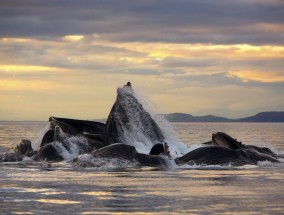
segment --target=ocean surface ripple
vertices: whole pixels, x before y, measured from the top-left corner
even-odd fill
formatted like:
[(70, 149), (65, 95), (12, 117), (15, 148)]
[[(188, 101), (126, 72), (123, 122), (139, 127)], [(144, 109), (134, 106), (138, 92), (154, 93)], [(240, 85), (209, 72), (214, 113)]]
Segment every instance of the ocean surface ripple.
[[(126, 214), (174, 214), (178, 213), (199, 214), (282, 214), (284, 210), (283, 182), (284, 176), (284, 163), (273, 164), (268, 162), (259, 162), (257, 166), (249, 165), (240, 167), (220, 166), (186, 165), (179, 168), (160, 169), (154, 168), (137, 168), (136, 165), (105, 162), (105, 165), (98, 167), (89, 167), (75, 166), (67, 161), (47, 164), (27, 159), (17, 163), (0, 163), (0, 214), (115, 214), (119, 213)], [(173, 127), (178, 139), (190, 147), (197, 147), (201, 143), (210, 140), (212, 132), (224, 131), (246, 144), (250, 144), (268, 147), (279, 152), (284, 152), (284, 124), (280, 123), (173, 123)], [(3, 151), (10, 147), (12, 143), (17, 144), (23, 138), (36, 139), (40, 130), (46, 126), (47, 122), (0, 122), (0, 150)]]

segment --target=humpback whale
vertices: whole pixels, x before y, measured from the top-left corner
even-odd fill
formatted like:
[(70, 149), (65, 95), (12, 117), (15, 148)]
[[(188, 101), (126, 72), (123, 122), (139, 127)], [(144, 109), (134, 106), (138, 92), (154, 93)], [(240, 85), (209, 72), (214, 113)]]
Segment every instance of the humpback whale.
[(192, 164), (202, 165), (200, 164), (213, 165), (227, 165), (238, 166), (248, 164), (256, 165), (260, 161), (280, 162), (276, 158), (262, 153), (258, 153), (254, 151), (241, 149), (235, 150), (230, 149), (223, 147), (210, 146), (208, 147), (204, 147), (198, 148), (186, 154), (181, 157), (175, 159), (176, 164), (180, 165), (187, 164), (194, 165)]
[(140, 153), (138, 153), (134, 146), (129, 145), (121, 143), (115, 143), (117, 144), (112, 144), (94, 151), (93, 153), (92, 153), (95, 158), (117, 158), (126, 160), (131, 162), (135, 162), (141, 165), (142, 166), (161, 167), (165, 167), (166, 165), (166, 161), (161, 157), (153, 155), (149, 155)]
[[(131, 162), (135, 162), (142, 166), (164, 166), (174, 153), (170, 151), (170, 147), (165, 141), (164, 135), (155, 121), (138, 100), (130, 82), (122, 87), (117, 89), (117, 96), (109, 114), (106, 123), (84, 120), (63, 118), (51, 116), (49, 119), (49, 128), (43, 136), (38, 150), (33, 150), (30, 140), (24, 140), (16, 146), (13, 152), (0, 155), (0, 162), (15, 161), (20, 161), (26, 156), (30, 157), (37, 161), (62, 161), (64, 158), (61, 151), (71, 152), (74, 144), (70, 142), (70, 138), (77, 137), (78, 139), (75, 144), (78, 151), (78, 156), (85, 153), (91, 154), (96, 158), (114, 158), (123, 159)], [(212, 134), (212, 141), (206, 143), (206, 147), (200, 147), (180, 157), (175, 158), (174, 161), (177, 165), (190, 164), (225, 165), (230, 164), (236, 166), (248, 164), (256, 164), (260, 161), (278, 162), (279, 155), (277, 155), (268, 148), (249, 145), (246, 145), (223, 132), (217, 132)], [(133, 145), (133, 143), (144, 143), (149, 142), (152, 147), (149, 154), (139, 153)]]
[(212, 146), (209, 146), (198, 148), (186, 154), (181, 157), (175, 159), (175, 161), (178, 165), (189, 164), (196, 164), (219, 165), (225, 165), (229, 164), (233, 166), (238, 166), (247, 164), (251, 164), (256, 165), (260, 161), (280, 162), (276, 159), (279, 157), (269, 149), (267, 148), (249, 145), (245, 145), (223, 132), (217, 132), (212, 134)]
[(89, 146), (93, 149), (95, 148), (99, 148), (105, 146), (105, 125), (104, 123), (92, 121), (84, 120), (71, 119), (54, 117), (50, 117), (49, 119), (50, 125), (53, 129), (57, 126), (61, 128), (63, 132), (69, 135), (70, 136), (81, 136), (86, 138)]
[(223, 132), (217, 132), (212, 134), (212, 144), (216, 146), (219, 146), (235, 150), (239, 149), (246, 150), (256, 151), (260, 153), (266, 154), (275, 157), (277, 157), (277, 155), (267, 147), (260, 147), (252, 145), (247, 145), (243, 144), (230, 136), (227, 134)]
[(117, 89), (117, 97), (108, 117), (106, 124), (105, 136), (106, 136), (105, 141), (107, 145), (118, 142), (131, 144), (131, 142), (136, 141), (141, 142), (145, 141), (150, 141), (155, 144), (163, 142), (165, 138), (160, 129), (156, 123), (149, 114), (144, 108), (138, 100), (135, 95), (130, 82), (129, 82), (123, 87)]

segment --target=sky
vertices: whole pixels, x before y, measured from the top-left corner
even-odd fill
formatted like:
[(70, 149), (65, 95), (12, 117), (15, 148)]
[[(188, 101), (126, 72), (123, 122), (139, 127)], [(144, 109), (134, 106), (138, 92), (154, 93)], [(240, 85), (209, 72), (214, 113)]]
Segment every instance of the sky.
[(153, 103), (158, 113), (170, 113), (181, 112), (199, 116), (210, 114), (232, 118), (244, 117), (264, 111), (284, 111), (284, 0), (278, 0), (146, 0), (140, 1), (124, 0), (0, 0), (0, 120), (48, 120), (49, 116), (89, 119), (107, 118), (116, 97), (116, 88), (130, 81), (135, 91)]

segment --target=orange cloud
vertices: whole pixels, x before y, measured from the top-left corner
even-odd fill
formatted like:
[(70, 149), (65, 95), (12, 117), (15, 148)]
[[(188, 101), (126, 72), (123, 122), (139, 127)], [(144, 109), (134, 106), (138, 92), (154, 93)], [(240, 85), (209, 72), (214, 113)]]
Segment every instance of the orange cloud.
[(58, 84), (50, 81), (38, 80), (30, 80), (12, 79), (1, 79), (0, 82), (0, 89), (3, 90), (19, 90), (23, 91), (34, 90), (48, 90), (57, 89), (62, 86)]
[(47, 72), (61, 72), (66, 71), (65, 69), (56, 67), (41, 66), (33, 65), (0, 65), (0, 72), (9, 73), (9, 72), (24, 73), (30, 73)]
[(278, 73), (280, 72), (271, 72), (253, 71), (231, 71), (226, 74), (230, 77), (236, 77), (241, 79), (245, 82), (252, 81), (256, 81), (266, 83), (280, 82), (284, 82), (284, 74)]
[(63, 41), (64, 40), (71, 42), (75, 42), (83, 39), (85, 37), (82, 35), (67, 35), (63, 37)]
[[(114, 47), (136, 52), (139, 53), (143, 53), (150, 58), (153, 58), (159, 60), (169, 57), (192, 58), (203, 58), (242, 59), (246, 59), (250, 58), (254, 59), (259, 57), (264, 58), (275, 58), (279, 59), (284, 57), (284, 46), (266, 45), (259, 46), (255, 45), (243, 44), (230, 44), (226, 45), (204, 44), (187, 44), (165, 43), (141, 43), (137, 42), (129, 43), (119, 43), (104, 41), (103, 44), (109, 44), (110, 47)], [(94, 40), (91, 44), (98, 45), (103, 41)]]

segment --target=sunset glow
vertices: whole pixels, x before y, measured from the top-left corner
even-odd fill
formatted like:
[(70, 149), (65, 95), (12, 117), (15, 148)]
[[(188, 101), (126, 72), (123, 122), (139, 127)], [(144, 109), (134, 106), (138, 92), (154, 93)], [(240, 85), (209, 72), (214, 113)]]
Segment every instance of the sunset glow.
[(82, 35), (66, 35), (68, 36), (64, 36), (63, 39), (64, 40), (72, 42), (78, 41), (83, 39), (85, 37)]
[[(220, 1), (216, 1), (214, 5), (210, 3), (189, 1), (182, 4), (166, 1), (163, 12), (156, 7), (160, 2), (128, 4), (126, 0), (115, 10), (107, 4), (100, 2), (94, 2), (87, 6), (74, 4), (67, 12), (64, 8), (69, 2), (63, 0), (59, 5), (50, 3), (49, 8), (58, 8), (52, 12), (30, 0), (25, 6), (14, 7), (13, 3), (4, 3), (0, 10), (7, 18), (0, 22), (1, 31), (0, 38), (0, 98), (4, 104), (0, 108), (0, 120), (12, 120), (29, 119), (46, 120), (50, 114), (57, 115), (63, 113), (67, 108), (69, 117), (89, 119), (105, 118), (115, 98), (116, 88), (130, 81), (135, 89), (161, 108), (157, 111), (162, 113), (183, 112), (195, 115), (212, 114), (234, 118), (268, 110), (284, 110), (284, 98), (282, 94), (284, 90), (284, 34), (283, 15), (277, 11), (284, 7), (284, 3), (280, 1), (231, 2), (225, 5)], [(29, 102), (36, 99), (41, 108), (36, 116), (18, 110), (26, 101), (32, 111), (35, 107)], [(261, 5), (253, 15), (245, 8)], [(22, 22), (32, 16), (37, 17), (37, 22)], [(265, 20), (272, 12), (274, 17), (269, 21)], [(259, 101), (259, 93), (266, 96)], [(15, 13), (4, 11), (15, 8)], [(151, 10), (138, 10), (138, 8), (151, 8)], [(232, 15), (225, 12), (236, 10)], [(23, 100), (14, 99), (20, 95)], [(15, 25), (14, 29), (6, 27)], [(57, 109), (49, 107), (50, 103)], [(51, 16), (57, 17), (55, 22)], [(237, 16), (238, 12), (244, 16)], [(201, 12), (204, 16), (200, 17)]]

